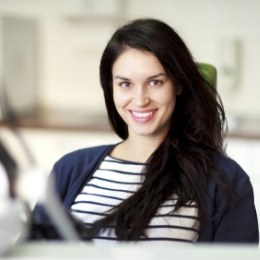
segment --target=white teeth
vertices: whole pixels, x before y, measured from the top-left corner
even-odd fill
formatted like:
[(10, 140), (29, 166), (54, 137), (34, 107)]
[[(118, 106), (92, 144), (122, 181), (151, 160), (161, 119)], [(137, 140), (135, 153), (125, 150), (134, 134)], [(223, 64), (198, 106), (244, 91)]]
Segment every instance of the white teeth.
[(146, 112), (144, 113), (132, 111), (133, 115), (137, 117), (143, 118), (151, 116), (153, 113), (154, 112)]

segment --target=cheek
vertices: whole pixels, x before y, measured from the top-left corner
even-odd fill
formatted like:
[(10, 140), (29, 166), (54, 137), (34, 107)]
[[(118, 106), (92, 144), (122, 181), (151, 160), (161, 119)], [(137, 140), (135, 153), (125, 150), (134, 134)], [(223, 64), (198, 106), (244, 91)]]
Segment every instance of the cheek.
[(164, 106), (166, 106), (170, 108), (172, 107), (174, 109), (176, 101), (176, 96), (175, 89), (171, 87), (167, 90), (169, 91), (163, 91), (160, 93), (158, 93), (157, 98), (157, 102)]
[(119, 113), (120, 109), (121, 109), (128, 103), (128, 99), (126, 95), (122, 95), (122, 93), (118, 93), (117, 91), (114, 91), (113, 96), (114, 103), (116, 108), (118, 111)]
[(167, 117), (172, 117), (170, 116), (174, 113), (176, 102), (176, 94), (173, 92), (168, 92), (168, 95), (161, 95), (161, 100), (160, 98), (161, 106), (165, 108), (164, 109), (165, 112), (164, 112)]
[(175, 96), (171, 98), (169, 98), (169, 97), (165, 99), (164, 105), (165, 105), (167, 112), (168, 110), (167, 114), (172, 114), (174, 112), (176, 101), (176, 96)]
[(115, 91), (113, 94), (114, 105), (115, 103), (116, 108), (118, 108), (122, 102), (120, 97), (119, 96)]

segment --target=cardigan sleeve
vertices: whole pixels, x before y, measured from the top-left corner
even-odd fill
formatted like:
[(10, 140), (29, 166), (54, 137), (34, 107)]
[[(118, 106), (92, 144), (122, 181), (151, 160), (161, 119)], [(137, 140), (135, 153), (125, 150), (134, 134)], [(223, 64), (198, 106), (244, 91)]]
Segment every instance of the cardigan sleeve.
[(53, 169), (53, 173), (55, 181), (55, 189), (64, 207), (68, 209), (70, 208), (76, 196), (84, 184), (91, 176), (91, 175), (99, 163), (104, 157), (115, 145), (103, 145), (101, 146), (91, 147), (83, 149), (78, 150), (65, 155), (59, 160), (55, 164)]
[[(101, 159), (106, 155), (108, 151), (114, 147), (114, 145), (103, 145), (101, 146), (92, 147), (76, 150), (64, 155), (55, 163), (51, 173), (49, 177), (54, 184), (54, 191), (61, 203), (65, 209), (69, 209), (75, 197), (86, 180), (91, 174), (93, 170)], [(37, 203), (34, 210), (33, 214), (36, 219), (45, 221), (49, 218), (47, 218), (45, 210), (40, 203)]]
[(232, 199), (230, 204), (228, 204), (221, 191), (216, 191), (215, 204), (215, 211), (213, 215), (213, 242), (228, 243), (226, 242), (235, 243), (259, 243), (259, 236), (258, 221), (255, 207), (254, 202), (254, 197), (252, 185), (248, 176), (236, 162), (232, 161), (231, 164), (228, 164), (225, 170), (228, 174), (228, 178), (233, 188), (234, 195)]

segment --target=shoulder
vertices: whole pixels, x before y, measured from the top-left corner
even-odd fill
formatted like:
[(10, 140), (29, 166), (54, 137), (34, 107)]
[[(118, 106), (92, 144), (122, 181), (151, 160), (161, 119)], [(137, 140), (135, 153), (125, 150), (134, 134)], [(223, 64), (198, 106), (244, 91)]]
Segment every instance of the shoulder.
[(83, 175), (91, 172), (95, 168), (99, 161), (103, 159), (115, 145), (101, 145), (103, 146), (98, 146), (86, 148), (81, 149), (73, 151), (64, 155), (55, 163), (52, 171), (56, 177), (54, 178), (62, 180), (66, 176), (72, 178), (76, 178), (83, 174)]
[(208, 217), (205, 225), (202, 229), (199, 240), (201, 241), (230, 242), (235, 243), (240, 242), (247, 243), (249, 242), (258, 243), (258, 224), (254, 202), (253, 189), (249, 176), (236, 161), (228, 157), (218, 155), (214, 155), (213, 158), (214, 166), (221, 178), (225, 180), (225, 185), (231, 192), (224, 192), (227, 191), (218, 185), (216, 179), (210, 179), (208, 190), (209, 195), (206, 206), (206, 210)]
[(52, 175), (54, 179), (55, 183), (55, 187), (62, 201), (67, 194), (67, 193), (76, 192), (78, 191), (82, 184), (90, 175), (98, 164), (109, 152), (115, 145), (101, 145), (103, 146), (98, 146), (81, 149), (73, 151), (61, 157), (54, 165), (52, 171)]
[(243, 181), (249, 181), (249, 176), (239, 164), (233, 159), (232, 158), (220, 155), (214, 155), (213, 160), (216, 168), (223, 176), (226, 179), (230, 182), (234, 184), (235, 183)]
[[(214, 155), (213, 160), (217, 175), (213, 175), (209, 184), (209, 191), (213, 197), (217, 198), (221, 200), (225, 199), (225, 192), (226, 188), (233, 194), (232, 197), (236, 197), (237, 199), (241, 199), (249, 196), (253, 198), (253, 187), (249, 176), (239, 164), (239, 163), (232, 158), (220, 155)], [(223, 186), (218, 184), (222, 182)]]
[(114, 144), (110, 144), (108, 145), (104, 145), (91, 147), (79, 149), (68, 153), (64, 155), (55, 163), (54, 167), (63, 166), (69, 167), (70, 166), (85, 164), (93, 160), (97, 159), (103, 155), (108, 153), (115, 145)]

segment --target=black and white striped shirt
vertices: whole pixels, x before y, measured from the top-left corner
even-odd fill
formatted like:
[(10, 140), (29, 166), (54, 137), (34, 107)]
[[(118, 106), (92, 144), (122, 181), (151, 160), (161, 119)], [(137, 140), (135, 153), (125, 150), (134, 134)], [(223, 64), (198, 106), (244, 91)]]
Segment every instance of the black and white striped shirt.
[[(76, 198), (71, 208), (72, 214), (89, 226), (95, 221), (107, 215), (106, 212), (132, 195), (142, 186), (142, 171), (145, 166), (144, 164), (120, 160), (106, 156), (87, 184), (83, 188)], [(168, 200), (163, 203), (154, 217), (151, 221), (146, 231), (147, 237), (139, 239), (142, 241), (189, 242), (193, 242), (197, 240), (199, 231), (198, 210), (194, 202), (183, 207), (173, 214), (171, 213), (175, 206), (177, 199), (176, 195), (173, 194)], [(116, 241), (117, 239), (112, 229), (110, 232), (104, 231), (95, 238), (94, 242), (109, 241)]]

